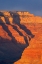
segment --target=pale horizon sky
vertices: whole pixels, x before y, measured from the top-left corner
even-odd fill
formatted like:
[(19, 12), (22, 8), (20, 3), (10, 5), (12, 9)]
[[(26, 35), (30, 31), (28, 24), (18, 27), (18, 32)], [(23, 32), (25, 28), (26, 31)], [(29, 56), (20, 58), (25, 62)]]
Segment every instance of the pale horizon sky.
[(42, 0), (0, 0), (0, 10), (9, 10), (10, 12), (10, 10), (14, 11), (12, 10), (17, 11), (27, 11), (34, 14), (34, 15), (41, 16), (42, 16)]

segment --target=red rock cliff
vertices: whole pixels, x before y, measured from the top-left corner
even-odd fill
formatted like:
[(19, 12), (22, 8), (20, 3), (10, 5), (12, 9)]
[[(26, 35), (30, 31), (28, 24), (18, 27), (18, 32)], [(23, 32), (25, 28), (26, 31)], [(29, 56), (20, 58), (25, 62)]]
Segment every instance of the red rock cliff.
[(35, 15), (28, 13), (30, 12), (24, 12), (12, 11), (14, 12), (10, 11), (0, 11), (0, 64), (13, 64), (11, 63), (18, 64), (42, 64), (42, 17), (37, 16), (33, 16)]

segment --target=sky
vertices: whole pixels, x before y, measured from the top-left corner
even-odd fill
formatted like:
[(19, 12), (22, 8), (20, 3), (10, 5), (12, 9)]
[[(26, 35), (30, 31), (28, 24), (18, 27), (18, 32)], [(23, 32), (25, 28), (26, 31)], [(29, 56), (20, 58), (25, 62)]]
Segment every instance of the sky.
[(42, 0), (0, 0), (0, 10), (9, 10), (9, 11), (11, 10), (14, 11), (12, 10), (17, 11), (27, 11), (34, 14), (35, 15), (42, 16)]

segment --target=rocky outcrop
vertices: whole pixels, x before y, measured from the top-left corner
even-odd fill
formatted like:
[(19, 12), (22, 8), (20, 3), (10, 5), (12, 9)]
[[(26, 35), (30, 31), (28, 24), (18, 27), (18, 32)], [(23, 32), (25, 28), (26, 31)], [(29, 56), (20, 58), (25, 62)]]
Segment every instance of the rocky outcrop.
[[(14, 22), (14, 21), (18, 23), (38, 23), (42, 23), (42, 17), (33, 15), (33, 14), (28, 13), (30, 12), (24, 12), (12, 11), (14, 12), (10, 11), (0, 11), (0, 17), (3, 21), (5, 24), (7, 20), (7, 23), (9, 23), (13, 24)], [(18, 21), (17, 22), (17, 20), (18, 20)], [(19, 21), (20, 21), (21, 22), (19, 22)]]
[(33, 23), (29, 23), (24, 25), (26, 26), (26, 27), (31, 30), (31, 32), (36, 36), (34, 38), (30, 40), (29, 45), (27, 48), (26, 47), (22, 54), (21, 59), (15, 62), (14, 64), (42, 64), (42, 23), (35, 23), (37, 24)]
[(35, 15), (28, 13), (30, 12), (25, 12), (11, 11), (0, 11), (0, 64), (13, 64), (11, 63), (18, 64), (32, 64), (30, 63), (34, 64), (37, 63), (38, 64), (42, 64), (42, 17), (37, 16), (33, 16)]
[(29, 46), (29, 42), (34, 36), (30, 30), (26, 28), (26, 26), (22, 24), (20, 24), (20, 15), (19, 14), (15, 12), (16, 13), (10, 12), (5, 12), (7, 11), (3, 12), (0, 12), (0, 64), (11, 64), (16, 61), (20, 59), (23, 52), (25, 48)]

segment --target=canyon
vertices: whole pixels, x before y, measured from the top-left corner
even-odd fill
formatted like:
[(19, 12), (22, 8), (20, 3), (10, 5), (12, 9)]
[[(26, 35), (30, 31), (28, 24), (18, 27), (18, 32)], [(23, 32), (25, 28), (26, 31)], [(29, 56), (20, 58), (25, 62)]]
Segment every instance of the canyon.
[(0, 64), (42, 64), (42, 17), (38, 16), (35, 16), (35, 15), (25, 11), (26, 12), (22, 11), (0, 11)]

